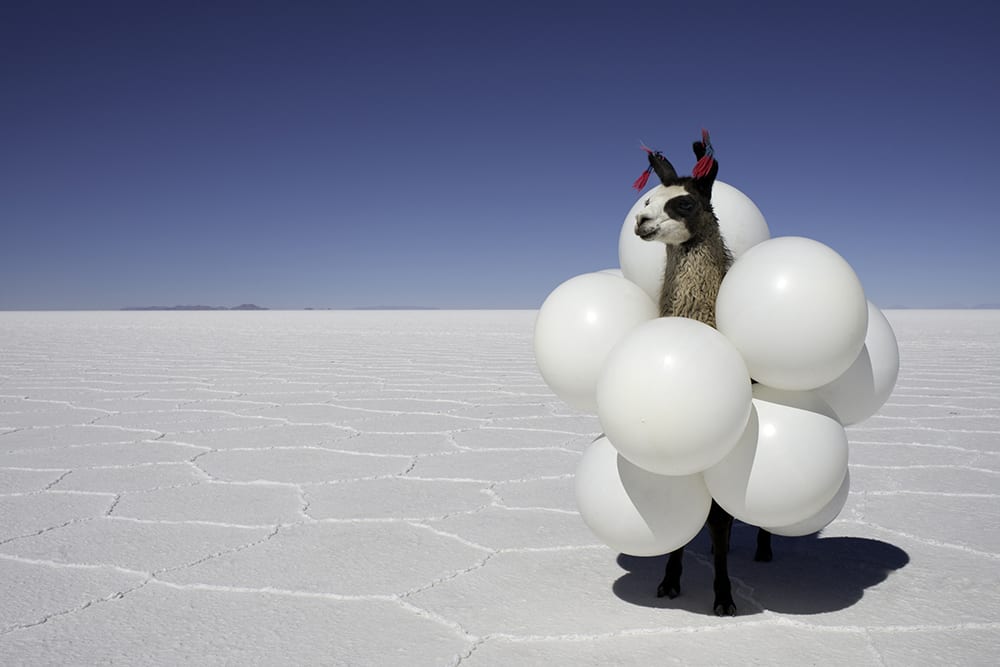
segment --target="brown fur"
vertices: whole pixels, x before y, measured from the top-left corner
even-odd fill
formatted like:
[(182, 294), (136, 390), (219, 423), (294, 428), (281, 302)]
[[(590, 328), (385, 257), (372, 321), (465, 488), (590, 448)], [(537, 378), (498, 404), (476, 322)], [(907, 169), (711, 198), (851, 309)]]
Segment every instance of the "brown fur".
[(667, 266), (660, 301), (660, 315), (688, 317), (715, 327), (715, 302), (723, 278), (732, 262), (732, 258), (717, 228), (702, 238), (693, 239), (679, 246), (667, 245)]

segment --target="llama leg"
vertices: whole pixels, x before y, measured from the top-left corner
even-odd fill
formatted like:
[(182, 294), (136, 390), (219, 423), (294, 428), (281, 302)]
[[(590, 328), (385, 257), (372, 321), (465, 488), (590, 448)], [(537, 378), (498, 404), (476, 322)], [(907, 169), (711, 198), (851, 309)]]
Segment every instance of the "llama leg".
[(770, 562), (773, 557), (771, 542), (771, 533), (760, 527), (757, 537), (757, 543), (754, 560), (761, 562)]
[(670, 553), (666, 566), (665, 575), (657, 590), (657, 597), (662, 597), (666, 596), (672, 599), (676, 597), (680, 594), (680, 579), (682, 571), (683, 547), (682, 547)]
[(731, 584), (728, 573), (728, 562), (729, 540), (732, 524), (734, 518), (713, 501), (708, 519), (708, 524), (712, 541), (714, 566), (715, 571), (714, 580), (714, 610), (717, 616), (736, 615), (736, 610), (731, 591)]

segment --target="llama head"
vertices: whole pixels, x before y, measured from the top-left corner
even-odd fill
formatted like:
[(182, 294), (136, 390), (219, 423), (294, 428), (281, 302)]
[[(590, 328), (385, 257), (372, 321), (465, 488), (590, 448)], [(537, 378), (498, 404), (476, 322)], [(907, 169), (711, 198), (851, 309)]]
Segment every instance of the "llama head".
[(711, 154), (706, 135), (704, 141), (693, 143), (694, 152), (699, 161), (695, 172), (702, 168), (699, 177), (679, 177), (670, 162), (659, 153), (650, 152), (648, 156), (651, 170), (660, 178), (663, 188), (654, 189), (647, 198), (636, 217), (635, 233), (644, 240), (661, 242), (670, 245), (680, 245), (692, 240), (703, 238), (718, 231), (718, 223), (711, 205), (711, 192), (718, 170), (718, 163)]

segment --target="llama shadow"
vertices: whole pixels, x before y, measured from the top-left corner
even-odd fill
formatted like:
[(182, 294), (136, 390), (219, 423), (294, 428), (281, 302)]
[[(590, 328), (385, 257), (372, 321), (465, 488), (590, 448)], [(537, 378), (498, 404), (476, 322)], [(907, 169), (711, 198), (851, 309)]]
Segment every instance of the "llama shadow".
[[(734, 596), (741, 617), (758, 613), (764, 609), (787, 614), (816, 614), (841, 610), (860, 602), (866, 589), (881, 583), (893, 572), (909, 564), (909, 555), (897, 546), (878, 540), (856, 537), (822, 537), (820, 533), (792, 538), (773, 536), (774, 562), (762, 563), (753, 561), (756, 528), (735, 522), (728, 567), (733, 581)], [(707, 532), (703, 529), (685, 550), (681, 595), (674, 599), (656, 597), (656, 590), (664, 574), (666, 556), (640, 557), (620, 554), (617, 562), (627, 572), (612, 584), (615, 595), (626, 602), (645, 607), (686, 610), (693, 613), (711, 615), (713, 604), (713, 569)], [(752, 587), (752, 602), (743, 595), (743, 588), (736, 578)]]

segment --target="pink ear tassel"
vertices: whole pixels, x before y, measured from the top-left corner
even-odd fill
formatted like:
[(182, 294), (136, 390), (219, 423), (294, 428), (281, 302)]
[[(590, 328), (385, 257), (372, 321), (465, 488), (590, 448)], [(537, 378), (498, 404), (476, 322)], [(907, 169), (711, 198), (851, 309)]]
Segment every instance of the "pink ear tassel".
[(714, 163), (714, 159), (707, 154), (697, 162), (692, 172), (692, 177), (696, 179), (702, 178), (708, 175)]
[[(639, 178), (635, 180), (632, 186), (635, 190), (640, 191), (646, 187), (648, 180), (653, 169), (651, 164)], [(648, 154), (653, 154), (653, 151), (640, 141), (641, 148)]]
[(707, 176), (711, 170), (714, 163), (714, 150), (710, 142), (708, 130), (702, 129), (702, 140), (706, 151), (704, 156), (698, 160), (692, 171), (692, 177), (696, 179)]
[(638, 191), (641, 191), (646, 185), (652, 171), (652, 166), (649, 166), (638, 179), (634, 182), (632, 187)]

